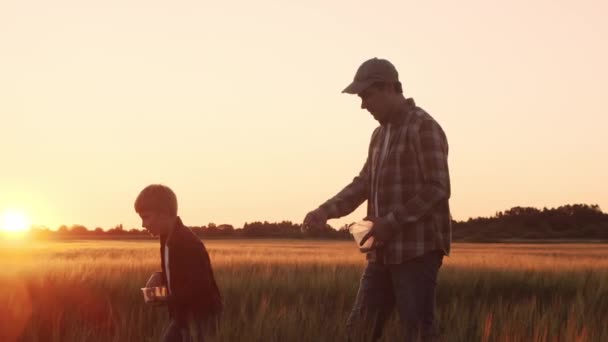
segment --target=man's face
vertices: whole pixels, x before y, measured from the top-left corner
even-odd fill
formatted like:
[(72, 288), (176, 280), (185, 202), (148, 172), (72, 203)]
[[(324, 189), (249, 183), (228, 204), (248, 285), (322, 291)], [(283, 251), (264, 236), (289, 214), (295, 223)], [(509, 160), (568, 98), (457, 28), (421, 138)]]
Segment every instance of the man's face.
[(386, 123), (393, 106), (392, 105), (395, 92), (390, 86), (386, 86), (372, 85), (357, 95), (361, 98), (361, 108), (366, 110), (378, 121), (382, 124)]
[(175, 222), (175, 218), (171, 216), (166, 214), (162, 214), (155, 212), (141, 212), (140, 216), (142, 220), (142, 226), (153, 236), (166, 235), (169, 231)]

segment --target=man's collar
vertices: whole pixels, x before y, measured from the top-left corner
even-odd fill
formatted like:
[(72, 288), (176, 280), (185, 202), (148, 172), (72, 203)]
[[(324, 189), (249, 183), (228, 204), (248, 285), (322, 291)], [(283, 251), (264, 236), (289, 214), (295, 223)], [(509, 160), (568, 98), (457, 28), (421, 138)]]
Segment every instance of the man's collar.
[(388, 122), (394, 126), (400, 125), (400, 124), (404, 123), (409, 116), (413, 114), (413, 112), (416, 108), (415, 102), (413, 98), (403, 98), (400, 102), (397, 108), (395, 113), (391, 116), (391, 120)]

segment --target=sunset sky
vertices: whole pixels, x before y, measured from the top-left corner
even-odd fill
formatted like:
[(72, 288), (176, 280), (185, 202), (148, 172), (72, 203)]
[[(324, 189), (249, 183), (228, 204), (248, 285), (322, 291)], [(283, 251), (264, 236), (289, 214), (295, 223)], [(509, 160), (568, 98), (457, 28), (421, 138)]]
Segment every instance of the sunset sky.
[[(180, 214), (186, 224), (229, 223), (238, 226), (256, 220), (301, 222), (305, 214), (336, 193), (357, 174), (365, 160), (369, 138), (377, 123), (362, 109), (356, 96), (341, 94), (361, 62), (372, 57), (389, 58), (399, 70), (406, 94), (437, 119), (447, 133), (450, 149), (449, 161), (452, 183), (451, 211), (456, 220), (488, 215), (515, 206), (553, 207), (573, 203), (599, 204), (604, 211), (608, 210), (607, 108), (608, 68), (608, 1), (319, 1), (280, 2), (276, 1), (55, 1), (1, 0), (0, 9), (0, 210), (23, 210), (31, 222), (56, 229), (60, 224), (110, 228), (121, 222), (126, 228), (141, 227), (132, 203), (140, 190), (149, 183), (162, 183), (174, 188), (180, 202)], [(336, 227), (364, 217), (364, 206), (346, 218), (329, 222)]]

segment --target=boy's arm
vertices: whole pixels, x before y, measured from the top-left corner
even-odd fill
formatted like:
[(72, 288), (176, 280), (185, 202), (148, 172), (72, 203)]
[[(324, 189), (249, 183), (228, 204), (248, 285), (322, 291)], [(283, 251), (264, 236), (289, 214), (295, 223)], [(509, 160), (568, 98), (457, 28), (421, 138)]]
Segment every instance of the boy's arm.
[(174, 257), (174, 268), (170, 271), (172, 276), (171, 283), (171, 293), (168, 298), (169, 305), (174, 305), (178, 308), (187, 305), (192, 298), (196, 296), (198, 291), (204, 291), (204, 272), (205, 267), (204, 262), (200, 252), (193, 251), (191, 246), (187, 248), (175, 248)]
[(156, 272), (152, 273), (147, 282), (145, 287), (153, 287), (166, 286), (163, 275), (162, 276), (162, 271), (158, 271), (160, 272)]

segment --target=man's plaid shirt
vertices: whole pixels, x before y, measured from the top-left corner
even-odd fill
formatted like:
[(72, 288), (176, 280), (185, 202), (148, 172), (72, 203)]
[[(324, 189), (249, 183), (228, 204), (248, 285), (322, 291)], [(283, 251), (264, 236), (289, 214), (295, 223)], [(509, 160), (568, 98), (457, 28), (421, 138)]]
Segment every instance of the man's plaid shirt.
[(437, 122), (421, 108), (417, 107), (412, 99), (406, 99), (403, 104), (395, 120), (388, 124), (379, 126), (372, 135), (367, 159), (360, 173), (354, 180), (335, 196), (320, 206), (329, 218), (338, 218), (350, 213), (367, 200), (367, 215), (386, 218), (396, 235), (382, 247), (367, 254), (367, 259), (372, 262), (381, 262), (389, 264), (398, 264), (434, 250), (442, 250), (447, 256), (450, 252), (451, 234), (451, 218), (448, 200), (450, 196), (450, 183), (447, 160), (448, 154), (448, 143), (444, 132)]

